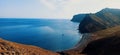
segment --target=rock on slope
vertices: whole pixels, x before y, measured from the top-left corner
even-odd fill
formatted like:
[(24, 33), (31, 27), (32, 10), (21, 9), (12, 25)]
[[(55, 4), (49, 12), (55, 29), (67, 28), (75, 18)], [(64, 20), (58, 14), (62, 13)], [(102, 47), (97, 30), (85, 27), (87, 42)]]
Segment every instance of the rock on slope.
[(60, 55), (58, 54), (50, 51), (44, 50), (44, 49), (33, 46), (25, 45), (12, 42), (7, 41), (2, 39), (0, 39), (0, 55)]

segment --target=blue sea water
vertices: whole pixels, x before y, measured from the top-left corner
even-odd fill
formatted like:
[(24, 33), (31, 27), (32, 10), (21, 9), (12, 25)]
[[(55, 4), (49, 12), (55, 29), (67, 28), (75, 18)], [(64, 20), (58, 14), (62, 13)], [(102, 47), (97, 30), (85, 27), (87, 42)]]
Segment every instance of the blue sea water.
[(1, 38), (11, 41), (20, 43), (24, 44), (33, 45), (49, 50), (56, 51), (60, 51), (69, 49), (76, 45), (79, 41), (81, 37), (81, 35), (79, 34), (77, 29), (79, 24), (77, 23), (71, 22), (70, 20), (64, 19), (17, 19), (7, 18), (9, 19), (5, 18), (1, 18), (0, 21), (0, 38)]

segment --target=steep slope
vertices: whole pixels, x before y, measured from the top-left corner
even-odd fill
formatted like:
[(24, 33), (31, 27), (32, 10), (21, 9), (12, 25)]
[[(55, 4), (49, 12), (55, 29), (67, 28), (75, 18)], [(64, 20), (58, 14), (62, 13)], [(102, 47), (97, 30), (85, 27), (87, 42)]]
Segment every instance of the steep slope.
[(118, 9), (112, 9), (106, 8), (94, 14), (90, 14), (86, 15), (82, 21), (80, 22), (79, 29), (80, 33), (87, 33), (94, 32), (105, 29), (117, 26), (118, 25), (120, 25), (120, 14), (119, 16), (120, 10)]
[[(87, 14), (80, 23), (79, 28), (79, 32), (83, 34), (83, 36), (81, 40), (79, 42), (74, 48), (61, 52), (62, 54), (71, 55), (79, 55), (83, 54), (88, 55), (120, 55), (119, 53), (120, 51), (119, 52), (120, 46), (119, 48), (120, 44), (120, 10), (118, 9), (112, 9), (106, 8), (94, 14)], [(113, 46), (114, 48), (111, 47)], [(116, 53), (118, 54), (115, 54)]]
[(44, 49), (33, 46), (25, 45), (12, 42), (7, 41), (2, 39), (0, 39), (0, 55), (60, 55), (58, 54), (50, 51), (44, 50)]

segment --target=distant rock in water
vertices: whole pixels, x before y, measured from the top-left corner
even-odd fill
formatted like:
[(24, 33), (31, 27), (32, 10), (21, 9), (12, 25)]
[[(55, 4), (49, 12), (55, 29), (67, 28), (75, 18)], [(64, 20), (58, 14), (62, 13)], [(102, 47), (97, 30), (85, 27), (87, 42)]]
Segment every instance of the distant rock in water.
[(0, 39), (0, 55), (59, 55), (59, 54), (46, 50), (44, 50), (44, 49), (33, 46), (25, 45), (12, 42), (7, 41), (2, 39)]
[(79, 28), (79, 32), (82, 33), (89, 33), (94, 32), (105, 29), (113, 27), (120, 25), (120, 9), (114, 9), (106, 8), (94, 14), (87, 14), (80, 23)]
[(81, 22), (83, 19), (87, 14), (77, 14), (79, 15), (74, 15), (71, 21), (76, 22)]

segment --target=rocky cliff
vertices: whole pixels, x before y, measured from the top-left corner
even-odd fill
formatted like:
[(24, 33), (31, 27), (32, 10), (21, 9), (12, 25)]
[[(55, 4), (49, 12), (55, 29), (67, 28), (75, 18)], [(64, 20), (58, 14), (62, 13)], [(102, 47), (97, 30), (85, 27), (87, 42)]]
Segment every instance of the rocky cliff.
[(80, 23), (79, 28), (79, 32), (83, 34), (83, 36), (81, 40), (79, 42), (74, 48), (61, 52), (62, 54), (67, 55), (120, 55), (120, 46), (119, 48), (120, 44), (120, 17), (119, 13), (120, 15), (120, 10), (118, 9), (112, 9), (106, 8), (94, 14), (87, 14)]
[(120, 9), (112, 9), (106, 8), (94, 14), (90, 14), (86, 15), (80, 23), (79, 28), (80, 33), (87, 33), (94, 32), (105, 29), (113, 27), (120, 25)]
[(44, 50), (44, 49), (33, 46), (25, 45), (12, 42), (7, 41), (2, 39), (0, 39), (0, 55), (59, 55), (59, 54), (46, 50)]

